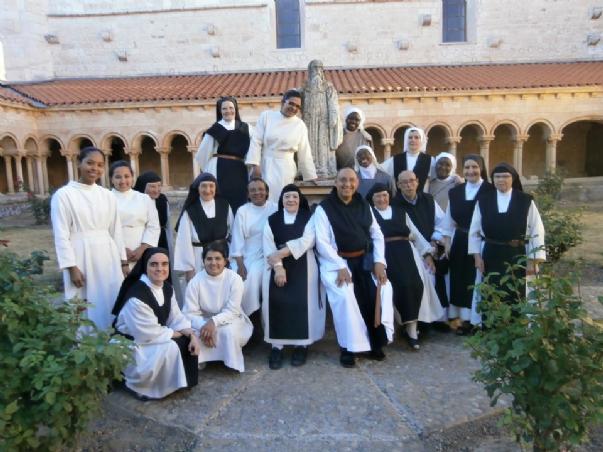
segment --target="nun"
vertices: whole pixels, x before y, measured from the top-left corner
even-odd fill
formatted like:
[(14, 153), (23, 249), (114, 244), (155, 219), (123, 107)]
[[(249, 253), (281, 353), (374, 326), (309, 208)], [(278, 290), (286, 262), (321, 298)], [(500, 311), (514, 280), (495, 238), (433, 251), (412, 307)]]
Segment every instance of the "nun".
[(372, 147), (372, 136), (364, 130), (365, 114), (359, 109), (352, 106), (348, 106), (344, 113), (345, 124), (342, 142), (336, 150), (336, 154), (337, 170), (346, 167), (354, 168), (356, 163), (356, 158), (355, 153), (359, 146), (367, 146)]
[(169, 260), (168, 251), (162, 248), (148, 248), (122, 284), (112, 312), (116, 317), (113, 326), (118, 333), (133, 341), (134, 362), (126, 367), (124, 371), (126, 386), (140, 399), (160, 399), (182, 388), (190, 388), (197, 385), (198, 379), (197, 355), (200, 349), (199, 340), (191, 327), (191, 323), (181, 312), (176, 301), (172, 287), (167, 281), (169, 274)]
[(424, 130), (417, 127), (410, 127), (405, 131), (403, 143), (403, 152), (391, 157), (382, 164), (384, 170), (392, 177), (397, 180), (400, 173), (406, 170), (413, 171), (417, 177), (418, 181), (418, 191), (424, 191), (432, 171), (433, 161), (432, 157), (426, 154), (427, 140)]
[(455, 156), (447, 152), (440, 152), (435, 158), (435, 177), (430, 179), (429, 188), (428, 192), (433, 196), (435, 200), (443, 211), (446, 211), (448, 204), (448, 192), (456, 186), (464, 182), (463, 179), (456, 174), (457, 161)]
[(168, 199), (161, 191), (162, 185), (162, 179), (158, 174), (152, 171), (148, 171), (139, 175), (134, 185), (133, 189), (141, 193), (145, 193), (153, 200), (158, 213), (160, 232), (158, 246), (169, 250), (171, 255), (173, 255), (173, 237), (171, 231), (170, 211)]
[(544, 227), (538, 210), (531, 195), (524, 193), (518, 173), (512, 166), (506, 163), (497, 164), (491, 174), (496, 190), (491, 190), (479, 198), (474, 209), (469, 230), (468, 253), (473, 256), (476, 269), (483, 275), (490, 276), (490, 283), (507, 293), (505, 299), (509, 303), (518, 301), (500, 280), (508, 273), (508, 266), (520, 263), (521, 258), (527, 256), (526, 268), (517, 268), (514, 272), (515, 277), (523, 279), (538, 272), (538, 264), (546, 259)]
[(177, 235), (174, 253), (174, 270), (185, 272), (186, 281), (190, 281), (197, 272), (203, 269), (202, 251), (205, 245), (216, 240), (224, 240), (229, 236), (233, 218), (232, 211), (227, 201), (217, 194), (217, 180), (212, 174), (202, 173), (194, 179), (191, 185), (176, 226)]
[(305, 364), (309, 345), (321, 339), (324, 335), (326, 306), (320, 295), (318, 269), (313, 249), (315, 245), (315, 233), (310, 208), (307, 200), (295, 184), (289, 184), (282, 189), (278, 204), (278, 210), (269, 217), (264, 227), (263, 236), (263, 252), (267, 259), (263, 282), (263, 302), (262, 306), (265, 340), (271, 347), (269, 367), (274, 370), (282, 367), (284, 346), (294, 346), (291, 361), (291, 366), (300, 366)]
[(395, 193), (395, 185), (391, 176), (384, 171), (378, 162), (371, 147), (367, 145), (360, 145), (355, 152), (355, 164), (354, 168), (357, 173), (359, 181), (359, 185), (357, 190), (360, 195), (364, 197), (368, 194), (372, 187), (377, 183), (386, 185), (391, 194)]

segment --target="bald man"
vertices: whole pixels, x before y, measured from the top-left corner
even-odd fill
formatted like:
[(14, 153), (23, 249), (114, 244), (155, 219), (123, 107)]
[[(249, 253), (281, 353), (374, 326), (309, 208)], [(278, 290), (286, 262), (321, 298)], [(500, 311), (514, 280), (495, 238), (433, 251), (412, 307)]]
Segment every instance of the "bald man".
[[(385, 355), (382, 349), (393, 337), (393, 314), (391, 285), (387, 279), (384, 249), (384, 237), (367, 201), (357, 193), (359, 181), (355, 172), (350, 168), (344, 168), (338, 172), (334, 190), (320, 204), (315, 211), (316, 246), (319, 258), (321, 279), (326, 289), (333, 316), (338, 342), (341, 348), (340, 364), (345, 367), (355, 367), (355, 353), (369, 351), (372, 359), (383, 360)], [(379, 302), (382, 309), (375, 309)]]

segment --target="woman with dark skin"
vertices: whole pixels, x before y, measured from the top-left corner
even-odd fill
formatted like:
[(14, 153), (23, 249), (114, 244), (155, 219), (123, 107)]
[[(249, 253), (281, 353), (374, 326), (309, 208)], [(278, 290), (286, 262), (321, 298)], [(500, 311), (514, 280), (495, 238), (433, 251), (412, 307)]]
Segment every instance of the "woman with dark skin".
[(359, 146), (368, 146), (372, 147), (372, 137), (364, 129), (364, 115), (362, 111), (355, 107), (349, 107), (344, 111), (345, 123), (343, 138), (342, 142), (336, 151), (337, 169), (347, 167), (354, 168), (356, 162), (356, 158), (355, 154), (356, 150)]

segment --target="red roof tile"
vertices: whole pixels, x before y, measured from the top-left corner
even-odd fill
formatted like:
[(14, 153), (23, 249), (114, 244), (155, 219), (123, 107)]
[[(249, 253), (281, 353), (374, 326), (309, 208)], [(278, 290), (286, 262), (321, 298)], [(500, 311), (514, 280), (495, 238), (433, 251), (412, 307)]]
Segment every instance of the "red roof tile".
[(29, 99), (28, 99), (21, 95), (13, 91), (12, 89), (2, 85), (0, 85), (0, 100), (5, 100), (13, 102), (24, 103), (29, 103)]
[[(603, 61), (589, 62), (469, 65), (461, 66), (438, 66), (342, 69), (326, 70), (326, 75), (334, 84), (340, 94), (474, 91), (479, 90), (518, 89), (603, 85)], [(37, 83), (11, 84), (10, 87), (28, 97), (49, 106), (92, 104), (123, 102), (144, 102), (202, 100), (214, 99), (223, 95), (231, 95), (241, 98), (272, 97), (278, 96), (290, 87), (301, 86), (306, 76), (306, 71), (293, 71), (213, 74), (207, 75), (155, 76), (96, 79), (62, 79)]]

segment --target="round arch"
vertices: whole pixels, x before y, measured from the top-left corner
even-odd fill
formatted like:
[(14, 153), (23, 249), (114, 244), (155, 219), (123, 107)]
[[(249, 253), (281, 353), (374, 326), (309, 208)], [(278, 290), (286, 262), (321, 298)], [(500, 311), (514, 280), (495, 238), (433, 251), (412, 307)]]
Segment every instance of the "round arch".
[(153, 133), (149, 132), (139, 132), (132, 138), (131, 143), (131, 148), (134, 149), (140, 150), (140, 148), (142, 141), (146, 138), (144, 137), (149, 138), (153, 141), (155, 149), (157, 149), (159, 142), (157, 138)]
[(101, 149), (104, 151), (111, 149), (111, 144), (114, 138), (119, 138), (123, 144), (125, 149), (128, 149), (128, 142), (124, 135), (116, 132), (109, 132), (103, 136), (100, 142)]
[(425, 129), (425, 134), (427, 138), (427, 143), (426, 152), (430, 155), (435, 156), (443, 151), (449, 151), (450, 147), (450, 143), (448, 139), (452, 136), (452, 131), (449, 125), (442, 122), (434, 122)]
[(34, 135), (30, 134), (29, 134), (24, 137), (23, 142), (23, 147), (26, 151), (26, 154), (31, 156), (34, 155), (38, 155), (40, 147), (37, 139)]
[(175, 136), (182, 136), (186, 139), (187, 145), (191, 144), (192, 142), (191, 138), (189, 136), (186, 132), (179, 130), (172, 130), (165, 134), (163, 139), (162, 142), (162, 148), (169, 148)]
[(429, 125), (423, 130), (425, 130), (425, 134), (428, 135), (431, 130), (436, 127), (440, 127), (444, 129), (446, 133), (447, 137), (449, 137), (453, 136), (452, 127), (446, 123), (441, 121), (435, 121)]
[(383, 143), (383, 139), (387, 136), (385, 130), (381, 125), (374, 123), (369, 123), (364, 125), (364, 130), (371, 135), (373, 147), (377, 160), (381, 162), (384, 160), (385, 147)]
[(603, 147), (603, 116), (599, 115), (590, 115), (576, 118), (572, 121), (567, 121), (559, 130), (561, 138), (556, 147), (556, 158), (557, 168), (561, 170), (564, 175), (568, 177), (584, 177), (603, 176), (603, 156), (601, 150)]
[(71, 154), (77, 155), (82, 148), (84, 144), (89, 144), (96, 147), (95, 140), (90, 135), (84, 134), (78, 134), (73, 136), (68, 140), (68, 144), (67, 149)]
[(541, 177), (545, 175), (546, 169), (546, 160), (547, 140), (552, 135), (553, 131), (552, 125), (547, 121), (536, 120), (531, 122), (526, 128), (527, 139), (523, 145), (522, 166), (523, 175), (529, 178), (534, 176)]
[(61, 155), (64, 155), (66, 149), (63, 140), (61, 140), (58, 136), (50, 134), (49, 134), (42, 136), (39, 141), (41, 145), (41, 150), (44, 151), (50, 151), (49, 146), (49, 140), (53, 140), (54, 142), (58, 143), (61, 151)]
[(548, 129), (548, 136), (557, 133), (555, 128), (553, 124), (548, 120), (544, 118), (539, 118), (529, 122), (525, 127), (525, 133), (529, 135), (529, 130), (535, 125), (541, 124), (542, 125), (547, 127)]
[(470, 126), (476, 129), (478, 133), (479, 137), (486, 135), (486, 128), (482, 122), (478, 120), (469, 120), (463, 123), (458, 127), (456, 135), (458, 136), (462, 136), (462, 133), (464, 129)]
[(480, 140), (485, 134), (486, 129), (480, 121), (475, 120), (471, 120), (465, 122), (459, 126), (457, 134), (460, 138), (460, 140), (457, 146), (457, 160), (461, 163), (464, 156), (470, 154), (480, 154)]
[(17, 154), (20, 147), (18, 138), (12, 133), (8, 132), (3, 132), (5, 133), (0, 134), (0, 145), (4, 150), (4, 155), (10, 155)]
[(490, 135), (495, 135), (495, 130), (502, 126), (507, 126), (511, 130), (514, 137), (515, 137), (521, 134), (521, 129), (518, 124), (514, 121), (512, 120), (507, 119), (498, 121), (494, 124), (493, 124), (490, 130)]

